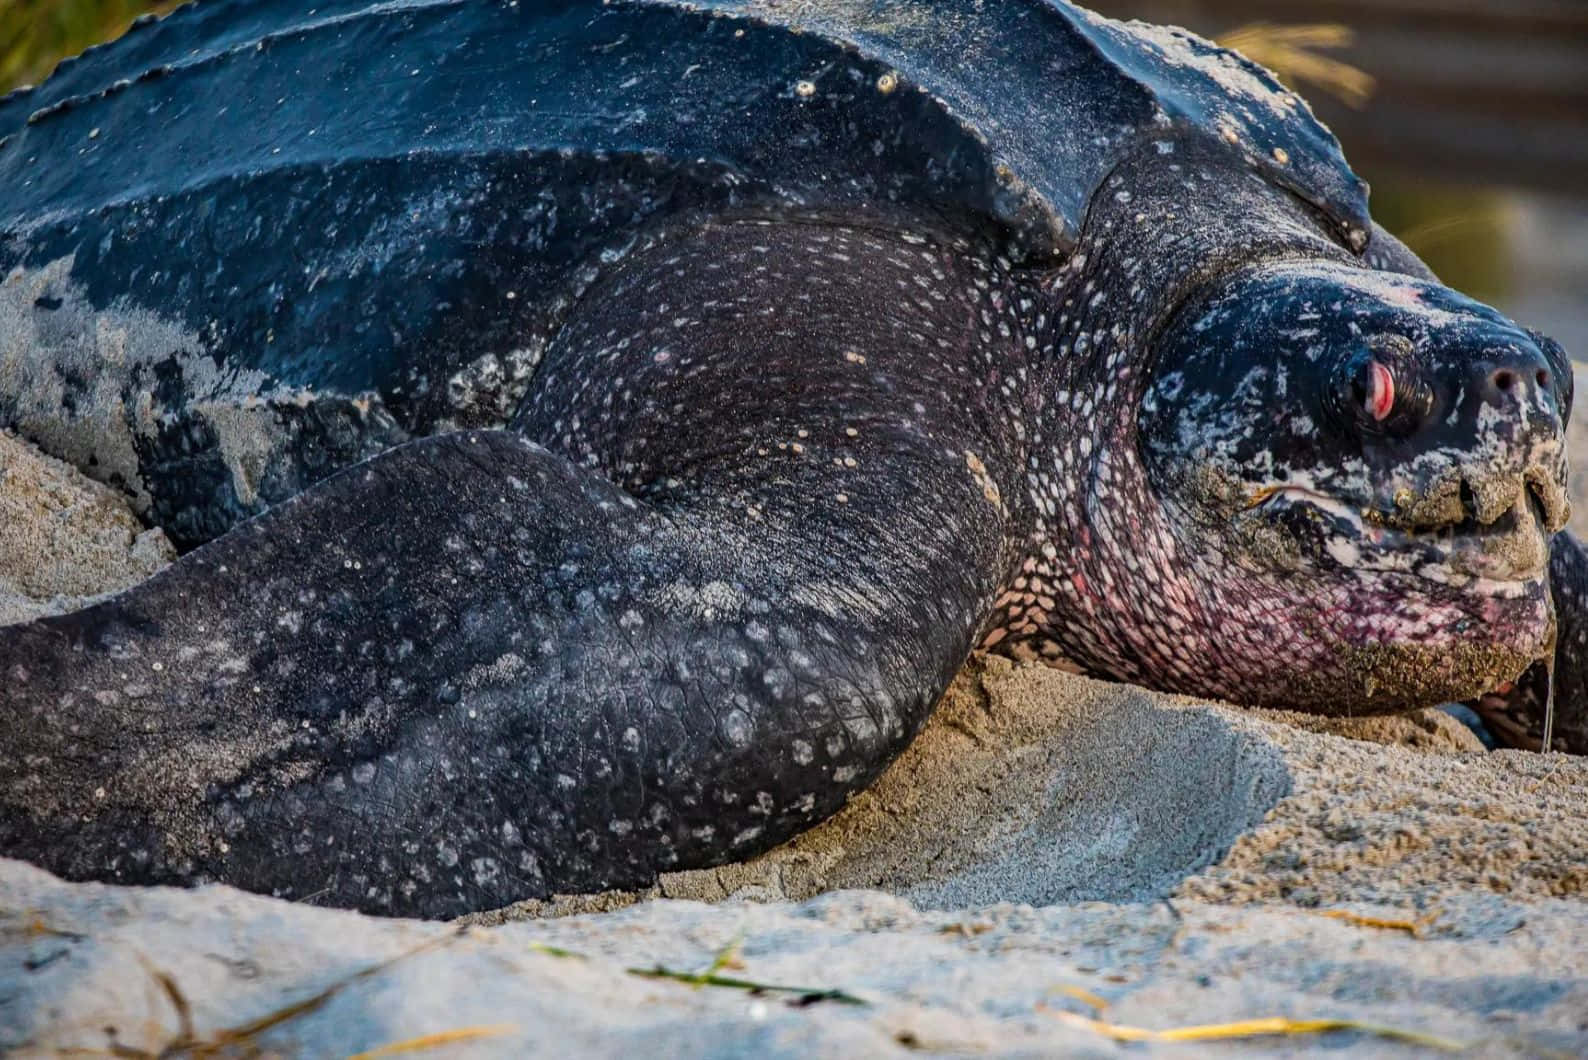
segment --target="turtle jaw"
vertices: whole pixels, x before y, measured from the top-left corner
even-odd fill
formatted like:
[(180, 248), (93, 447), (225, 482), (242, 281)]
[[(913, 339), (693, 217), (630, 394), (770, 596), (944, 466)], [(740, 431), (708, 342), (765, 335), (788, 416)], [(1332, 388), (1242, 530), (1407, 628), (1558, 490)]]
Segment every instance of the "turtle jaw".
[(1374, 491), (1336, 491), (1295, 472), (1267, 486), (1251, 487), (1205, 463), (1158, 500), (1177, 545), (1176, 571), (1197, 603), (1192, 620), (1206, 666), (1184, 671), (1158, 666), (1136, 678), (1163, 688), (1242, 703), (1337, 715), (1399, 712), (1473, 697), (1514, 678), (1546, 653), (1554, 638), (1554, 612), (1546, 571), (1552, 510), (1564, 511), (1547, 489), (1519, 489), (1520, 502), (1502, 513), (1413, 528), (1392, 525), (1364, 498)]
[[(1550, 512), (1563, 510), (1564, 502), (1552, 489), (1524, 487), (1515, 505), (1485, 520), (1470, 514), (1457, 521), (1413, 528), (1390, 525), (1379, 510), (1293, 484), (1269, 489), (1255, 505), (1235, 516), (1235, 525), (1257, 521), (1295, 545), (1285, 569), (1266, 569), (1262, 581), (1284, 599), (1289, 620), (1329, 647), (1329, 658), (1299, 686), (1282, 687), (1269, 697), (1275, 704), (1339, 714), (1395, 711), (1468, 698), (1511, 679), (1547, 652), (1554, 639), (1555, 622), (1548, 578), (1549, 544), (1554, 527)], [(1240, 536), (1253, 537), (1250, 526)]]
[(1464, 488), (1463, 498), (1453, 512), (1443, 506), (1423, 505), (1422, 510), (1444, 510), (1446, 517), (1423, 521), (1406, 518), (1403, 511), (1419, 507), (1411, 500), (1398, 512), (1349, 501), (1302, 486), (1280, 483), (1254, 490), (1252, 504), (1236, 519), (1259, 519), (1279, 527), (1288, 527), (1315, 564), (1335, 565), (1346, 570), (1400, 572), (1471, 595), (1510, 597), (1525, 595), (1547, 576), (1550, 536), (1563, 527), (1570, 512), (1563, 484), (1552, 477), (1531, 472), (1503, 493), (1510, 499), (1505, 507), (1482, 508)]

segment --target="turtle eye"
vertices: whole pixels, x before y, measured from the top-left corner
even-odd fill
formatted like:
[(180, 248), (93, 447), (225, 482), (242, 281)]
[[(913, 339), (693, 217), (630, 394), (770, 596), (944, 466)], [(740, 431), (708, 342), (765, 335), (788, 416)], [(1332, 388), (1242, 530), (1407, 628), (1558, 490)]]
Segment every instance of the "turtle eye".
[(1373, 425), (1382, 424), (1395, 409), (1396, 397), (1396, 376), (1392, 368), (1377, 357), (1367, 356), (1358, 360), (1352, 370), (1348, 370), (1350, 402), (1356, 406), (1357, 415), (1364, 415)]
[(1332, 403), (1344, 426), (1367, 435), (1405, 438), (1416, 432), (1431, 414), (1434, 404), (1434, 393), (1414, 362), (1408, 356), (1396, 356), (1397, 350), (1361, 351), (1342, 365), (1342, 374)]
[(1395, 378), (1390, 368), (1376, 359), (1371, 359), (1366, 367), (1364, 406), (1366, 412), (1377, 422), (1383, 422), (1393, 411), (1395, 400)]

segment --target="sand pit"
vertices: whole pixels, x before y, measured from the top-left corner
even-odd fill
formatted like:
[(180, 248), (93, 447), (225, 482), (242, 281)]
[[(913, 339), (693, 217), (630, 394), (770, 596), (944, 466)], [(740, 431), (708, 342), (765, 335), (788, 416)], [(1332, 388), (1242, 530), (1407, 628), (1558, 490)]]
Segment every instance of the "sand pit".
[[(1118, 1049), (1088, 1018), (1147, 1028), (1271, 1016), (1360, 1020), (1501, 1056), (1588, 1054), (1588, 760), (1514, 752), (1485, 753), (1466, 729), (1437, 711), (1390, 719), (1326, 720), (1200, 702), (982, 658), (968, 666), (924, 733), (879, 781), (826, 824), (749, 863), (665, 876), (653, 891), (533, 902), (470, 918), (471, 927), (371, 919), (209, 887), (188, 891), (67, 884), (22, 863), (0, 860), (0, 1052), (231, 1046), (287, 1054), (339, 1055), (441, 1033), (445, 1056), (642, 1050), (645, 1055), (871, 1055), (893, 1051), (1106, 1055)], [(0, 508), (25, 544), (0, 559), (0, 581), (15, 618), (62, 608), (145, 577), (164, 558), (158, 544), (102, 491), (1, 438)], [(1429, 1043), (1348, 1028), (1313, 1037), (1268, 1039), (1245, 1050), (1286, 1055), (1337, 1048), (1414, 1055)], [(676, 980), (714, 965), (729, 979), (807, 987), (816, 993), (759, 992)], [(1183, 1045), (1144, 1043), (1134, 1052), (1188, 1055)]]
[(1005, 901), (1042, 905), (1058, 902), (1148, 900), (1169, 894), (1183, 877), (1211, 863), (1290, 789), (1283, 759), (1269, 744), (1200, 705), (1165, 710), (1150, 693), (990, 658), (974, 662), (960, 677), (932, 724), (893, 768), (829, 822), (741, 869), (665, 877), (661, 891), (669, 896), (714, 897), (707, 879), (726, 884), (736, 871), (768, 873), (784, 881), (779, 897), (805, 898), (830, 889), (877, 888), (907, 897), (921, 908), (954, 909)]

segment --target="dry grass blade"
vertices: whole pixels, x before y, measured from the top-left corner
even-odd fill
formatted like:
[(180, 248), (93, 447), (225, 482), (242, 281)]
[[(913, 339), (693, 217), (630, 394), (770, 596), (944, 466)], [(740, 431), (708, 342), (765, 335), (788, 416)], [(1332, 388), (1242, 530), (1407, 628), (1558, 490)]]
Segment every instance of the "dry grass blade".
[[(870, 1004), (863, 999), (838, 989), (800, 987), (765, 983), (719, 975), (720, 969), (744, 967), (738, 958), (743, 939), (736, 938), (716, 954), (710, 966), (702, 972), (690, 972), (671, 969), (661, 965), (650, 968), (633, 967), (624, 969), (627, 974), (648, 979), (664, 979), (698, 987), (709, 986), (744, 990), (753, 993), (772, 993), (793, 995), (794, 1002), (801, 1005), (827, 1001), (856, 1005)], [(533, 941), (529, 947), (536, 952), (560, 958), (587, 959), (584, 954)]]
[(1061, 995), (1083, 1003), (1096, 1012), (1100, 1012), (1109, 1006), (1109, 1002), (1095, 993), (1081, 986), (1069, 984), (1060, 984), (1050, 988), (1048, 993)]
[(197, 1040), (194, 1031), (191, 1006), (170, 974), (153, 969), (149, 969), (171, 1003), (178, 1017), (179, 1025), (179, 1034), (181, 1042), (193, 1042)]
[(1437, 245), (1442, 242), (1454, 240), (1470, 241), (1474, 230), (1480, 230), (1494, 226), (1496, 220), (1484, 212), (1469, 215), (1447, 216), (1432, 219), (1407, 230), (1401, 237), (1403, 242), (1415, 250)]
[(708, 978), (726, 969), (743, 970), (744, 966), (739, 956), (743, 943), (742, 936), (735, 938), (719, 950), (708, 967), (698, 974), (698, 985), (704, 985)]
[(1271, 1017), (1223, 1023), (1195, 1025), (1161, 1030), (1109, 1023), (1063, 1011), (1051, 1011), (1052, 1015), (1063, 1023), (1123, 1042), (1199, 1042), (1234, 1040), (1255, 1037), (1313, 1035), (1339, 1031), (1355, 1032), (1451, 1052), (1461, 1052), (1467, 1047), (1459, 1042), (1415, 1031), (1346, 1019), (1320, 1019), (1300, 1020), (1283, 1017)]
[(377, 1058), (424, 1051), (461, 1042), (518, 1033), (519, 1028), (515, 1023), (466, 1027), (423, 1035), (390, 1043), (373, 1049), (350, 1055), (346, 1060), (373, 1060)]
[(1545, 714), (1539, 748), (1541, 753), (1550, 753), (1553, 748), (1553, 734), (1555, 714), (1555, 656), (1552, 649), (1546, 662), (1547, 686)]
[(26, 939), (45, 937), (53, 937), (79, 941), (87, 937), (82, 934), (53, 926), (46, 921), (41, 913), (31, 910), (0, 909), (0, 937), (16, 934)]
[(1242, 26), (1219, 36), (1217, 42), (1270, 69), (1287, 84), (1308, 83), (1325, 91), (1358, 110), (1367, 104), (1376, 88), (1376, 78), (1361, 69), (1336, 59), (1317, 54), (1317, 50), (1349, 46), (1355, 34), (1348, 26), (1333, 23), (1285, 25), (1258, 22)]
[(1316, 915), (1349, 923), (1359, 926), (1402, 931), (1419, 939), (1425, 930), (1435, 922), (1438, 913), (1431, 913), (1414, 921), (1359, 914), (1346, 910), (1329, 910), (1317, 911)]
[(1253, 43), (1269, 46), (1308, 50), (1346, 47), (1354, 42), (1355, 35), (1351, 27), (1337, 23), (1277, 24), (1264, 22), (1248, 23), (1223, 35), (1218, 40), (1227, 47), (1236, 47), (1240, 44)]
[(450, 933), (433, 939), (389, 959), (356, 972), (315, 994), (240, 1026), (216, 1032), (210, 1043), (213, 1048), (228, 1047), (249, 1041), (265, 1031), (318, 1009), (350, 985), (386, 971), (397, 964), (425, 952), (450, 943), (459, 937), (459, 933)]
[(177, 1015), (180, 1030), (157, 1053), (113, 1043), (107, 1051), (89, 1050), (82, 1055), (108, 1055), (148, 1059), (179, 1055), (200, 1058), (234, 1054), (242, 1047), (258, 1049), (257, 1037), (292, 1020), (317, 1010), (350, 985), (385, 971), (402, 961), (450, 942), (460, 936), (456, 933), (439, 936), (394, 957), (356, 972), (307, 997), (284, 1006), (247, 1023), (200, 1036), (194, 1025), (192, 1007), (173, 977), (144, 961), (146, 968)]

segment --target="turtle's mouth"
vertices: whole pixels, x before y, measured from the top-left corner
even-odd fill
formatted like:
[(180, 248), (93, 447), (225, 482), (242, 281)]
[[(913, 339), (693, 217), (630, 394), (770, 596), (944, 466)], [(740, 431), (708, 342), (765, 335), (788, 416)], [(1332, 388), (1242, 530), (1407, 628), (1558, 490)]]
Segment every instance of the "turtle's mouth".
[(1464, 482), (1456, 498), (1460, 505), (1403, 503), (1393, 510), (1370, 503), (1354, 502), (1294, 484), (1276, 484), (1255, 490), (1248, 511), (1284, 525), (1333, 563), (1350, 570), (1400, 572), (1471, 594), (1505, 597), (1529, 596), (1543, 582), (1548, 568), (1550, 535), (1565, 523), (1569, 510), (1564, 489), (1546, 475), (1527, 474), (1502, 493), (1503, 503), (1484, 505)]

